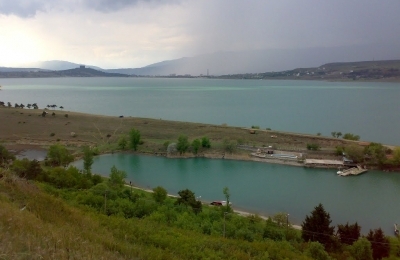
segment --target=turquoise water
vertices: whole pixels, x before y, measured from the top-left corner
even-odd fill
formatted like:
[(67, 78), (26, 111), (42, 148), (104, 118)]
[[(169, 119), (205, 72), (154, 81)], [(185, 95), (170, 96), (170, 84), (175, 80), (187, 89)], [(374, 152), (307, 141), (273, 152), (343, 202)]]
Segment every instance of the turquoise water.
[[(341, 177), (336, 175), (336, 169), (317, 169), (253, 162), (198, 158), (186, 159), (170, 159), (163, 157), (141, 156), (129, 154), (115, 154), (96, 157), (93, 166), (93, 172), (108, 176), (110, 169), (114, 164), (118, 169), (126, 171), (128, 175), (127, 182), (131, 181), (138, 186), (151, 189), (159, 185), (167, 189), (170, 194), (176, 194), (179, 190), (187, 188), (191, 190), (204, 201), (223, 200), (223, 187), (229, 187), (232, 201), (235, 207), (255, 213), (266, 215), (272, 215), (279, 212), (286, 212), (290, 214), (290, 222), (300, 224), (309, 213), (321, 202), (330, 214), (334, 225), (358, 222), (362, 227), (362, 232), (366, 233), (371, 229), (380, 227), (389, 235), (393, 235), (393, 223), (400, 223), (400, 210), (398, 200), (400, 196), (400, 174), (371, 171), (356, 177)], [(82, 169), (82, 160), (73, 164)]]
[(218, 124), (225, 123), (232, 126), (249, 126), (254, 125), (275, 130), (315, 134), (319, 132), (328, 137), (332, 131), (348, 132), (360, 135), (362, 140), (400, 145), (400, 101), (400, 83), (324, 82), (308, 81), (244, 80), (183, 79), (131, 78), (51, 78), (49, 79), (1, 79), (0, 83), (3, 87), (0, 93), (0, 101), (15, 103), (37, 103), (42, 108), (49, 104), (64, 106), (66, 110), (117, 116), (121, 115)]

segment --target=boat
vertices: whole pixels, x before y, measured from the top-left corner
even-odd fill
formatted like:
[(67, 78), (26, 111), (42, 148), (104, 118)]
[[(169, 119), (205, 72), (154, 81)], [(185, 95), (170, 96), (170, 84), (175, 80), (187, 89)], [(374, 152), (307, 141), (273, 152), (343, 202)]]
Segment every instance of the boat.
[[(219, 206), (226, 206), (227, 204), (227, 202), (225, 201), (214, 201), (210, 203), (210, 205)], [(229, 206), (230, 205), (233, 203), (229, 202)]]
[(341, 167), (339, 167), (337, 173), (337, 175), (342, 175), (343, 174), (343, 170), (342, 172)]

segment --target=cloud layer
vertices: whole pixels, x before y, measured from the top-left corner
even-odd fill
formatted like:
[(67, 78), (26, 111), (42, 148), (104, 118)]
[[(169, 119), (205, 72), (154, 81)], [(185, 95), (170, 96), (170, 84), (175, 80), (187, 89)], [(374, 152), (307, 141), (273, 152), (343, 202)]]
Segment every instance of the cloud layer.
[[(162, 60), (218, 52), (263, 50), (268, 49), (287, 49), (318, 48), (365, 45), (377, 45), (394, 46), (400, 43), (400, 2), (395, 0), (379, 1), (370, 0), (358, 1), (328, 1), (310, 0), (294, 1), (222, 0), (218, 1), (206, 0), (130, 0), (0, 0), (0, 32), (3, 39), (0, 43), (0, 56), (4, 57), (1, 63), (58, 59), (107, 67), (138, 67)], [(394, 59), (397, 54), (393, 48)]]

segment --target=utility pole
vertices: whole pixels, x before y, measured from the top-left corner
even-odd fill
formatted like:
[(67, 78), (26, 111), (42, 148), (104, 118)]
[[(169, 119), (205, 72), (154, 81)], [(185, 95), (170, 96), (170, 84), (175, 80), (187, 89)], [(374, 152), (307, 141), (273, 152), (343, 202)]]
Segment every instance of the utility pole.
[(287, 212), (287, 219), (286, 232), (286, 238), (288, 235), (288, 231), (289, 223), (288, 218), (289, 220), (289, 215)]
[(228, 213), (229, 212), (224, 212), (224, 219), (223, 232), (223, 236), (225, 239), (225, 222), (226, 216)]

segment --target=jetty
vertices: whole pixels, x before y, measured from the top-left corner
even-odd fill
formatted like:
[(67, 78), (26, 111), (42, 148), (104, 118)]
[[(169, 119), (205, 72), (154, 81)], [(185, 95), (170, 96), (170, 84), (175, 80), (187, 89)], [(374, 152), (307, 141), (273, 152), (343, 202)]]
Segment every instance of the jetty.
[(344, 171), (339, 171), (337, 174), (341, 176), (345, 176), (354, 175), (354, 176), (359, 175), (367, 171), (367, 169), (360, 167), (362, 166), (357, 165), (357, 167), (355, 167), (343, 170)]

